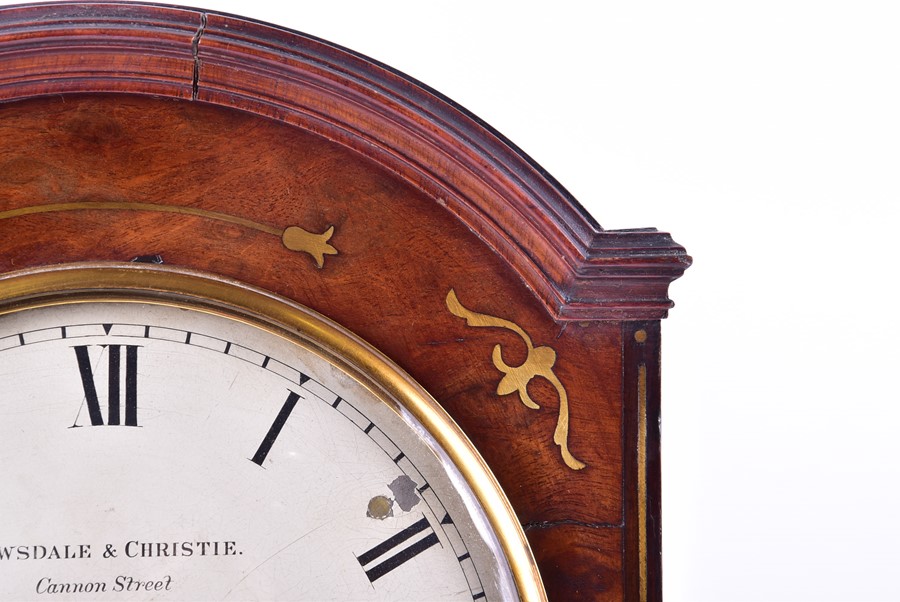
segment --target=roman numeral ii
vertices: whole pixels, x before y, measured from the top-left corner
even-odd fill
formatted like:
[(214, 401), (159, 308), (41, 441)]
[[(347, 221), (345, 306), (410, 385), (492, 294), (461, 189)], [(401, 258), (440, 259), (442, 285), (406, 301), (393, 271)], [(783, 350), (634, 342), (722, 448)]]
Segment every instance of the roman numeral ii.
[[(440, 542), (438, 538), (431, 528), (427, 519), (423, 518), (364, 553), (357, 558), (370, 582), (374, 583), (378, 579)], [(428, 534), (410, 545), (406, 544), (424, 531)]]
[(89, 416), (92, 426), (109, 425), (121, 425), (122, 383), (122, 351), (124, 347), (124, 399), (125, 405), (124, 426), (137, 426), (137, 368), (138, 346), (128, 345), (104, 345), (108, 352), (108, 374), (107, 419), (104, 424), (94, 375), (88, 350), (89, 346), (84, 345), (74, 347)]

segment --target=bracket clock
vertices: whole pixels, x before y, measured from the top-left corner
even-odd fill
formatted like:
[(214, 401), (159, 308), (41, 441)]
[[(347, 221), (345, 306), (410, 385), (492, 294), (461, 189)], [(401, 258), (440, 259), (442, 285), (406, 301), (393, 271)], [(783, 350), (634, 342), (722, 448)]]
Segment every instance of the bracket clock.
[(242, 18), (157, 4), (84, 2), (18, 6), (0, 10), (0, 441), (0, 598), (67, 599), (534, 600), (660, 600), (659, 324), (670, 306), (667, 286), (691, 263), (683, 248), (655, 229), (604, 231), (552, 178), (500, 135), (440, 95), (389, 68), (321, 40)]

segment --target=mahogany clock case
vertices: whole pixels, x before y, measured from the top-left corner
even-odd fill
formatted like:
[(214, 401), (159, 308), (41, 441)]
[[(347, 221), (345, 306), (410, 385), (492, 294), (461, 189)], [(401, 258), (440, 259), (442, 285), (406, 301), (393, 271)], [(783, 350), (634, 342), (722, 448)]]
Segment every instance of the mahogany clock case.
[(683, 248), (656, 230), (603, 231), (560, 185), (501, 136), (437, 93), (371, 60), (302, 34), (232, 16), (158, 5), (97, 2), (10, 7), (0, 14), (0, 272), (79, 262), (155, 261), (231, 278), (281, 295), (327, 316), (381, 350), (421, 383), (462, 428), (496, 475), (524, 527), (551, 599), (661, 599), (659, 499), (659, 322), (670, 306), (666, 287), (691, 263)]

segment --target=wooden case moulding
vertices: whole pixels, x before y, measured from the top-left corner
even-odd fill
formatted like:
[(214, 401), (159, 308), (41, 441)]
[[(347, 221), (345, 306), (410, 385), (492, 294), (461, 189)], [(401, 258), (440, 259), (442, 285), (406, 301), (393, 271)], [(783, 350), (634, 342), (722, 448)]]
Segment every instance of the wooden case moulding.
[(290, 123), (366, 154), (420, 188), (449, 209), (513, 266), (558, 320), (653, 319), (663, 318), (672, 304), (667, 295), (668, 284), (688, 267), (690, 259), (669, 235), (652, 230), (604, 231), (559, 184), (510, 142), (437, 92), (376, 62), (316, 38), (240, 18), (195, 10), (133, 4), (96, 2), (5, 9), (0, 27), (0, 48), (5, 60), (0, 80), (0, 100), (7, 101), (52, 94), (120, 92), (189, 99), (234, 108)]
[(151, 262), (234, 280), (276, 294), (321, 313), (374, 345), (428, 390), (471, 440), (501, 485), (529, 539), (551, 601), (661, 599), (659, 455), (659, 323), (671, 306), (667, 288), (692, 262), (682, 247), (656, 229), (603, 230), (563, 187), (502, 135), (432, 89), (364, 56), (304, 34), (234, 16), (154, 4), (111, 2), (58, 3), (0, 8), (0, 275), (82, 263)]

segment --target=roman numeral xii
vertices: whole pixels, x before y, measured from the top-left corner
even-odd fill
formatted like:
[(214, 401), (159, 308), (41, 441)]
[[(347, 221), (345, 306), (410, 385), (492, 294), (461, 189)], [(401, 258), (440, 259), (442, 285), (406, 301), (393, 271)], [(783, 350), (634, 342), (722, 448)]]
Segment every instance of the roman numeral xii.
[[(89, 346), (83, 345), (74, 348), (85, 396), (85, 401), (92, 426), (111, 425), (122, 425), (122, 409), (123, 379), (124, 381), (124, 426), (138, 426), (137, 417), (137, 378), (138, 346), (130, 345), (103, 345), (107, 352), (108, 371), (107, 412), (105, 424), (101, 410), (98, 390), (89, 352)], [(124, 375), (122, 368), (124, 354)]]

